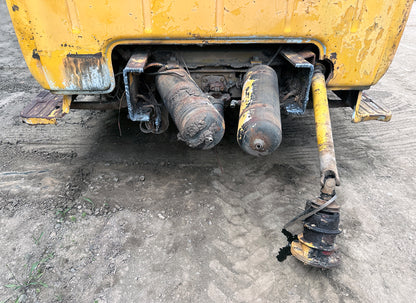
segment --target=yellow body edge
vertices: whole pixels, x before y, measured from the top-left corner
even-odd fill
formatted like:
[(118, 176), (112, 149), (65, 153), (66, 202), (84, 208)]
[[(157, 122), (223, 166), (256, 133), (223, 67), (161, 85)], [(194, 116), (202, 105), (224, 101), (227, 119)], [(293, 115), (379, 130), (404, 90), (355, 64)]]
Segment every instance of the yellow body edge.
[[(394, 2), (371, 0), (352, 0), (338, 1), (328, 0), (312, 1), (290, 0), (260, 1), (243, 3), (231, 0), (195, 1), (177, 0), (172, 6), (172, 1), (164, 0), (121, 1), (109, 0), (104, 2), (96, 0), (85, 1), (77, 0), (66, 0), (60, 3), (49, 0), (28, 1), (24, 0), (6, 0), (22, 52), (30, 71), (41, 86), (56, 93), (68, 94), (85, 93), (107, 93), (113, 90), (115, 84), (110, 52), (118, 45), (196, 44), (271, 43), (303, 43), (314, 44), (319, 50), (320, 59), (329, 59), (334, 65), (333, 77), (326, 83), (329, 89), (363, 89), (377, 83), (387, 70), (395, 54), (412, 5), (413, 0), (399, 0)], [(64, 65), (68, 55), (98, 54), (102, 54), (101, 64), (108, 79), (103, 80), (97, 85), (100, 89), (88, 89), (75, 85)]]

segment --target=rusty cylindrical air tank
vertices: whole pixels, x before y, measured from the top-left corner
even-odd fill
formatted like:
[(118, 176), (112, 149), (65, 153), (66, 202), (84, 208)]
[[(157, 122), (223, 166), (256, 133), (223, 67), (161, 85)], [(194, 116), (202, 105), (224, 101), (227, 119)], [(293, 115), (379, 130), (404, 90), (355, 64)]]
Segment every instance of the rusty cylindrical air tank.
[(156, 77), (156, 84), (158, 91), (175, 123), (179, 131), (178, 135), (178, 139), (186, 142), (187, 146), (204, 149), (210, 149), (220, 142), (224, 134), (225, 127), (224, 120), (221, 114), (217, 111), (208, 98), (197, 85), (188, 73), (182, 67), (177, 67), (161, 69)]
[(276, 73), (271, 67), (264, 65), (256, 65), (248, 70), (244, 78), (244, 81), (238, 126), (237, 139), (238, 143), (243, 150), (251, 155), (260, 156), (270, 155), (280, 145), (282, 138), (279, 97), (278, 80)]

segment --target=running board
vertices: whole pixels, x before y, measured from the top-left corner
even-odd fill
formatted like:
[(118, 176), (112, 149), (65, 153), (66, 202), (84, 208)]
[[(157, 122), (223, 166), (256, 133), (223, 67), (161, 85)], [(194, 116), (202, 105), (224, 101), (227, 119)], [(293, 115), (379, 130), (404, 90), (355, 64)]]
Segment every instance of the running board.
[(37, 95), (28, 106), (25, 107), (21, 113), (22, 121), (28, 124), (35, 125), (56, 124), (58, 118), (62, 117), (69, 112), (71, 101), (72, 96), (68, 95), (57, 95), (53, 94), (48, 91), (43, 91)]
[(357, 101), (352, 118), (352, 123), (357, 123), (366, 121), (375, 120), (386, 122), (390, 121), (392, 116), (392, 112), (384, 106), (380, 104), (375, 103), (372, 99), (365, 94), (360, 91)]

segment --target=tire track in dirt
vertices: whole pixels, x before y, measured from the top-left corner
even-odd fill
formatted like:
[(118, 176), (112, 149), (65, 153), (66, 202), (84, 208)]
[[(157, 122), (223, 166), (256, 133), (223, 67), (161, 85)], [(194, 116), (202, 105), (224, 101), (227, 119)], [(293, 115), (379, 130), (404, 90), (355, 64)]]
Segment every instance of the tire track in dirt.
[[(216, 239), (212, 243), (217, 251), (214, 255), (223, 257), (210, 260), (209, 267), (212, 272), (211, 276), (212, 280), (209, 285), (210, 292), (207, 293), (214, 302), (218, 297), (218, 290), (221, 296), (231, 302), (254, 302), (257, 298), (266, 296), (273, 288), (276, 281), (273, 269), (276, 264), (268, 242), (263, 235), (263, 228), (256, 226), (250, 217), (251, 207), (247, 205), (242, 194), (231, 190), (215, 180), (212, 185), (218, 193), (214, 199), (214, 203), (220, 206), (224, 217), (218, 224), (219, 231), (221, 235), (220, 239)], [(241, 201), (238, 205), (229, 202)], [(250, 202), (253, 198), (245, 200)]]

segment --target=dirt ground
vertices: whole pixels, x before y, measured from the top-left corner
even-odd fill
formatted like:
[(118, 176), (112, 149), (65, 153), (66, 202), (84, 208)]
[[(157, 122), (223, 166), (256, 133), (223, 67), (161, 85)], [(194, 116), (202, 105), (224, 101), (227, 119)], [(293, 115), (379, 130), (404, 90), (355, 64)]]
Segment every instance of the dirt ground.
[(346, 108), (331, 109), (337, 158), (342, 184), (338, 189), (343, 233), (338, 237), (343, 263), (339, 268), (326, 271), (305, 266), (291, 256), (281, 264), (275, 259), (279, 249), (288, 243), (280, 231), (283, 225), (303, 208), (306, 201), (319, 193), (319, 173), (313, 115), (309, 110), (304, 117), (283, 117), (283, 142), (278, 151), (268, 158), (254, 158), (242, 152), (235, 141), (235, 128), (229, 127), (224, 139), (215, 149), (207, 151), (191, 150), (176, 140), (174, 127), (161, 136), (142, 135), (136, 125), (121, 114), (122, 137), (118, 136), (118, 112), (72, 111), (55, 126), (31, 126), (21, 123), (19, 112), (41, 89), (29, 73), (21, 54), (4, 1), (0, 1), (0, 253), (0, 302), (74, 302), (376, 302), (416, 302), (414, 291), (416, 283), (415, 203), (416, 193), (416, 76), (416, 8), (412, 13), (393, 64), (382, 80), (367, 94), (389, 106), (394, 113), (391, 123), (369, 122), (355, 125), (349, 121), (353, 110)]

